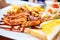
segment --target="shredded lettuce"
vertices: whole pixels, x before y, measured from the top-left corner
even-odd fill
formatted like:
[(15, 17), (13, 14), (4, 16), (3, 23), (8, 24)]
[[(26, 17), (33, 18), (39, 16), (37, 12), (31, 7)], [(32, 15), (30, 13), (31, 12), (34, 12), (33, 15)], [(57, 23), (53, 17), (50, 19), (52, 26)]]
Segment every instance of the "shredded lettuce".
[(55, 17), (55, 19), (60, 19), (60, 18), (57, 14)]

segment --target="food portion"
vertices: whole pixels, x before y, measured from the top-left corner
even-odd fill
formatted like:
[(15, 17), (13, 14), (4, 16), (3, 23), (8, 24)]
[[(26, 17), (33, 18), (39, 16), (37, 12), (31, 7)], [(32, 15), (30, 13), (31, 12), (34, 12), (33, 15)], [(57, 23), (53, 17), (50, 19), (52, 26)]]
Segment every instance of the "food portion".
[[(47, 21), (55, 19), (60, 19), (60, 9), (59, 4), (55, 3), (54, 5), (54, 3), (52, 4), (46, 7), (48, 8), (45, 9), (45, 13), (44, 13), (42, 18), (46, 21), (47, 19)], [(56, 4), (58, 6), (59, 7), (55, 8)], [(53, 6), (52, 7), (52, 5), (53, 5)]]
[(46, 34), (50, 34), (54, 31), (55, 27), (57, 31), (58, 30), (60, 25), (60, 19), (56, 19), (54, 20), (50, 20), (52, 21), (45, 22), (41, 24), (42, 29)]
[(41, 14), (38, 12), (44, 12), (44, 9), (40, 6), (30, 6), (26, 4), (22, 5), (24, 6), (19, 6), (13, 5), (10, 11), (9, 9), (7, 12), (7, 14), (5, 14), (3, 19), (4, 23), (9, 25), (12, 26), (19, 25), (25, 27), (31, 27), (41, 25), (39, 24), (43, 21), (40, 20), (42, 20), (40, 16)]
[(53, 38), (60, 35), (56, 35), (60, 33), (60, 19), (54, 19), (56, 20), (52, 20), (44, 22), (39, 26), (43, 27), (40, 29), (29, 29), (29, 28), (25, 30), (25, 32), (30, 34), (34, 36), (35, 37), (40, 38), (42, 40), (54, 40), (52, 39), (57, 40), (59, 38), (54, 39), (56, 38)]
[(27, 33), (31, 35), (40, 39), (41, 40), (47, 40), (47, 35), (40, 29), (32, 29), (26, 28), (25, 31), (25, 33)]
[[(13, 26), (11, 25), (15, 26), (13, 25), (18, 25), (26, 27), (38, 26), (39, 25), (43, 22), (55, 19), (59, 19), (60, 17), (60, 11), (59, 11), (55, 9), (51, 9), (56, 7), (52, 7), (59, 4), (51, 4), (54, 6), (50, 6), (53, 8), (48, 8), (46, 11), (43, 7), (39, 6), (33, 6), (25, 4), (22, 6), (12, 5), (11, 11), (10, 9), (9, 11), (8, 9), (7, 14), (4, 15), (3, 21), (7, 24)], [(58, 6), (58, 8), (59, 8), (59, 7)]]
[[(26, 30), (24, 32), (26, 31), (26, 33), (28, 33), (34, 36), (35, 36), (42, 39), (42, 40), (47, 40), (47, 36), (48, 38), (51, 37), (52, 40), (52, 37), (54, 37), (56, 34), (54, 34), (54, 32), (56, 33), (58, 33), (59, 30), (56, 30), (56, 29), (58, 29), (58, 25), (60, 29), (60, 9), (59, 9), (60, 7), (59, 7), (59, 4), (52, 4), (52, 5), (51, 4), (49, 8), (45, 9), (42, 7), (41, 6), (31, 6), (31, 5), (24, 4), (23, 6), (18, 6), (18, 5), (12, 5), (12, 8), (10, 10), (7, 11), (7, 14), (4, 15), (3, 21), (6, 24), (12, 27), (11, 27), (13, 29), (15, 26), (20, 26), (18, 27), (18, 30), (20, 30), (20, 28), (26, 28), (22, 30)], [(27, 27), (29, 27), (27, 31)], [(39, 29), (36, 29), (36, 28), (39, 28)], [(54, 31), (54, 28), (56, 31)], [(39, 27), (41, 27), (41, 29)], [(31, 29), (30, 28), (31, 28)], [(34, 28), (35, 28), (35, 29)], [(53, 35), (53, 36), (52, 35)], [(51, 36), (52, 36), (52, 37)]]

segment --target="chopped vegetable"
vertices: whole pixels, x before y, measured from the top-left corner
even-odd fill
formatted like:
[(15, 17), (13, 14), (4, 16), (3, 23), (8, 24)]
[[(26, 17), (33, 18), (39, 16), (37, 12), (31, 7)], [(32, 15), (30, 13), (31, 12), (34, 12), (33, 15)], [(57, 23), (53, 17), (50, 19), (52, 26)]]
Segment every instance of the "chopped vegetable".
[(55, 19), (59, 19), (60, 17), (57, 15), (56, 14)]
[(59, 8), (58, 4), (53, 4), (52, 7), (55, 8)]

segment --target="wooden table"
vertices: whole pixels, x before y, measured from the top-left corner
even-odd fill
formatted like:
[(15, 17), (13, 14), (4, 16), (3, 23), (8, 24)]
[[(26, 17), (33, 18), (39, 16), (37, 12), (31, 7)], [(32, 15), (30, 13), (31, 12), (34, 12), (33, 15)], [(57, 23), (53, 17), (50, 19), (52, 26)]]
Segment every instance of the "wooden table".
[(8, 38), (0, 35), (0, 40), (14, 40), (12, 39)]
[(53, 40), (57, 40), (58, 36), (60, 37), (60, 30), (57, 35), (53, 38)]
[(1, 9), (9, 5), (9, 4), (6, 3), (5, 0), (0, 0), (0, 9)]

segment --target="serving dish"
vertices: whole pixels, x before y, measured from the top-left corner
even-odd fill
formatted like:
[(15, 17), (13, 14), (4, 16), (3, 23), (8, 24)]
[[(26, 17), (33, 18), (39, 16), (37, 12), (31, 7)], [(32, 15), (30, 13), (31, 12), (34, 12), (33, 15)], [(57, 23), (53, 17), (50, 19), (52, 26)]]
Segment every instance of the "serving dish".
[[(39, 39), (32, 36), (31, 35), (19, 32), (14, 32), (5, 30), (0, 28), (0, 34), (0, 35), (10, 38), (17, 40), (39, 40)], [(6, 14), (6, 11), (9, 10), (10, 10), (11, 6), (12, 5), (8, 6), (2, 9), (0, 9), (0, 21), (2, 17), (3, 18), (5, 17), (2, 15)], [(13, 4), (17, 5), (15, 4), (20, 5), (24, 5), (22, 4), (26, 3), (33, 6), (40, 5), (38, 4), (27, 2), (19, 1), (21, 2), (16, 3), (18, 2), (14, 3)], [(2, 27), (8, 28), (8, 26), (4, 25), (1, 26), (2, 25), (0, 25), (1, 28)], [(2, 24), (1, 21), (0, 23), (1, 24)]]
[[(11, 9), (12, 6), (9, 6), (0, 10), (0, 12), (1, 14), (0, 15), (2, 15), (0, 16), (0, 19), (5, 17), (3, 15), (6, 14), (6, 11)], [(14, 35), (15, 33), (20, 33), (20, 31), (19, 32), (14, 32), (14, 31), (8, 31), (8, 29), (9, 27), (7, 25), (5, 26), (5, 25), (2, 26), (0, 24), (1, 28), (3, 27), (7, 28), (7, 30), (3, 30), (4, 32), (1, 33), (1, 35), (3, 35), (3, 33), (7, 32), (11, 34), (12, 33), (13, 34), (13, 32), (14, 32)], [(15, 3), (15, 5), (21, 5), (21, 6), (24, 5), (25, 3), (31, 6), (39, 6), (39, 4), (34, 4), (33, 2), (32, 4), (30, 2), (27, 3), (27, 2), (20, 2), (21, 4), (18, 3), (19, 4)], [(51, 33), (51, 35), (47, 35), (48, 40), (51, 39), (55, 36), (54, 31), (53, 34)], [(41, 34), (39, 34), (39, 32), (38, 31), (42, 29), (39, 29), (37, 30), (38, 33), (37, 35), (39, 34), (39, 35), (41, 35)], [(10, 38), (13, 38), (10, 35), (6, 37), (10, 37)], [(28, 33), (30, 33), (32, 30), (31, 31), (28, 30)], [(16, 35), (16, 39), (18, 39)], [(58, 32), (59, 30), (56, 30)], [(2, 20), (1, 22), (3, 22)], [(4, 34), (6, 36), (6, 34)], [(49, 18), (49, 15), (48, 15)], [(42, 31), (44, 33), (44, 32)], [(13, 10), (14, 11), (14, 10)], [(44, 14), (44, 13), (43, 13)], [(46, 16), (46, 15), (45, 15)], [(2, 24), (2, 23), (1, 24)], [(48, 28), (49, 29), (49, 28)], [(34, 29), (33, 29), (34, 30)], [(2, 31), (2, 30), (1, 30)], [(11, 32), (11, 33), (10, 32)], [(24, 34), (24, 33), (23, 33)], [(32, 33), (31, 34), (32, 34)], [(53, 34), (54, 34), (54, 35)], [(53, 36), (52, 36), (53, 35)], [(40, 37), (40, 36), (39, 36)], [(51, 36), (52, 36), (52, 37)], [(15, 38), (15, 37), (14, 37)], [(30, 40), (31, 40), (31, 39)]]

